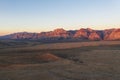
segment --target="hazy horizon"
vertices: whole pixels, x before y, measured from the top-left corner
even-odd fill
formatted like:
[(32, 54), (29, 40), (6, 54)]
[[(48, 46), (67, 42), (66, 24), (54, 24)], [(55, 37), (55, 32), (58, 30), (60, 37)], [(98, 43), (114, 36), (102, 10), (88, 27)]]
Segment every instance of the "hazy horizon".
[(0, 23), (0, 35), (3, 35), (11, 33), (20, 32), (25, 32), (23, 31), (32, 32), (38, 32), (49, 31), (53, 30), (57, 28), (63, 28), (66, 30), (74, 30), (82, 28), (90, 28), (100, 30), (114, 28), (120, 28), (120, 22), (119, 24), (120, 18), (120, 4), (120, 0), (0, 0)]

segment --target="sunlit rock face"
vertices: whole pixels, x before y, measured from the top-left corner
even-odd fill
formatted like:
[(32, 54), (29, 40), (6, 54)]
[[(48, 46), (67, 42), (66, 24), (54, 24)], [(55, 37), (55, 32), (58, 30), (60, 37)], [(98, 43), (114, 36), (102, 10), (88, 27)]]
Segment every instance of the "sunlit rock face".
[(80, 38), (92, 40), (101, 40), (102, 39), (100, 35), (101, 34), (96, 33), (98, 32), (89, 28), (85, 29), (83, 28), (79, 30), (78, 30), (74, 36), (76, 38)]
[(88, 39), (89, 34), (87, 29), (81, 28), (83, 29), (78, 30), (74, 36), (76, 38), (84, 38)]
[(46, 32), (42, 32), (38, 34), (38, 38), (57, 38), (61, 37), (65, 38), (70, 37), (70, 33), (65, 30), (61, 28), (57, 29), (53, 30), (55, 31)]
[(101, 36), (95, 32), (91, 32), (89, 36), (89, 40), (102, 40)]
[(53, 37), (64, 37), (65, 38), (70, 37), (69, 33), (65, 30), (61, 28), (57, 29), (56, 28), (53, 32), (52, 31), (50, 36)]
[(89, 34), (88, 39), (91, 40), (102, 40), (102, 37), (101, 32), (97, 31), (98, 30), (93, 30), (89, 28), (87, 28)]
[(105, 30), (104, 39), (105, 40), (120, 40), (120, 29), (112, 29), (108, 30)]
[(105, 30), (104, 31), (104, 40), (108, 40), (109, 36), (112, 32), (114, 29), (107, 29)]

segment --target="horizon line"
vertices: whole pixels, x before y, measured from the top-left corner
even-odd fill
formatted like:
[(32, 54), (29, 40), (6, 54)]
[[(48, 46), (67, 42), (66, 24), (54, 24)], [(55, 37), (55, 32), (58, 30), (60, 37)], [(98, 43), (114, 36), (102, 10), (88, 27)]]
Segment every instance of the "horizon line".
[(101, 30), (114, 29), (120, 29), (120, 28), (108, 28), (102, 29), (98, 29), (88, 28), (90, 27), (85, 28), (73, 29), (65, 29), (61, 27), (60, 28), (56, 28), (51, 30), (43, 31), (37, 32), (39, 31), (21, 31), (15, 32), (11, 32), (0, 34), (0, 36), (9, 35), (9, 34), (20, 33), (26, 32), (27, 33), (37, 33), (48, 32), (53, 31), (57, 29), (63, 29), (67, 31), (69, 31), (73, 30), (74, 32), (74, 30), (87, 29), (97, 30)]

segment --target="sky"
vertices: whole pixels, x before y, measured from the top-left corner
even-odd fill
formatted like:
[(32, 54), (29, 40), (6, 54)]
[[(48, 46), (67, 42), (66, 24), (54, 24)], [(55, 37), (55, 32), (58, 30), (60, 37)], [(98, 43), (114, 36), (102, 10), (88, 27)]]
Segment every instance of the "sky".
[(67, 30), (73, 30), (83, 28), (90, 28), (97, 29), (102, 30), (100, 29), (116, 28), (120, 28), (120, 0), (0, 0), (0, 35), (3, 35), (16, 32), (21, 32), (25, 31), (30, 32), (36, 32), (49, 31), (53, 30), (57, 28), (63, 28)]

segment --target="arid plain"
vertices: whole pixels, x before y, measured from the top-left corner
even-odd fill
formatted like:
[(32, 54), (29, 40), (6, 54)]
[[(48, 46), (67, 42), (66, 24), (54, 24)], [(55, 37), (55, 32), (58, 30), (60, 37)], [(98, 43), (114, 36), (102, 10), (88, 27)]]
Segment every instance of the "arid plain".
[[(52, 43), (48, 43), (33, 42), (23, 41), (18, 43), (20, 44), (15, 44), (18, 42), (14, 41), (11, 43), (8, 41), (1, 41), (2, 44), (0, 46), (0, 80), (120, 80), (120, 41), (99, 41), (79, 42), (72, 42)], [(12, 44), (12, 48), (11, 46)]]

